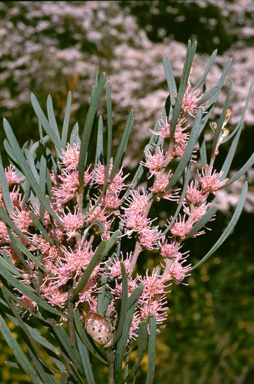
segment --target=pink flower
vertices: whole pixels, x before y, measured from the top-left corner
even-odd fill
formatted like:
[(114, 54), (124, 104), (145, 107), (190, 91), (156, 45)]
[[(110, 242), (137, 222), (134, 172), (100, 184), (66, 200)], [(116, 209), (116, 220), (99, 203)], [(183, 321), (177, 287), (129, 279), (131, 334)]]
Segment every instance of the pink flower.
[(123, 254), (121, 251), (121, 259), (116, 255), (111, 259), (107, 260), (104, 264), (103, 268), (101, 270), (102, 275), (105, 271), (105, 267), (109, 270), (107, 273), (108, 277), (113, 278), (121, 278), (122, 275), (120, 261), (121, 261), (124, 263), (127, 274), (128, 276), (130, 272), (129, 268), (130, 266), (131, 256), (132, 258), (132, 253), (129, 254), (129, 256), (127, 252), (126, 258), (127, 259), (123, 260)]
[(25, 176), (19, 178), (16, 172), (15, 171), (15, 167), (12, 165), (11, 165), (6, 168), (8, 169), (5, 169), (5, 174), (8, 186), (9, 187), (14, 184), (20, 184), (21, 181), (25, 179)]
[(161, 231), (158, 231), (158, 227), (154, 228), (150, 228), (149, 226), (141, 228), (140, 228), (138, 234), (139, 232), (139, 239), (140, 245), (149, 250), (158, 249), (158, 241), (161, 235)]
[(161, 255), (166, 258), (174, 258), (178, 260), (182, 258), (182, 254), (179, 252), (180, 247), (175, 241), (169, 244), (165, 237), (164, 238), (160, 247)]
[(228, 179), (227, 178), (222, 181), (219, 180), (220, 178), (223, 174), (223, 172), (221, 172), (217, 173), (214, 169), (214, 173), (210, 172), (208, 167), (204, 168), (206, 169), (202, 169), (202, 176), (198, 173), (202, 189), (204, 192), (208, 192), (212, 193), (216, 196), (218, 194), (218, 190), (226, 183)]
[(163, 174), (157, 177), (152, 187), (148, 189), (155, 195), (159, 194), (158, 195), (158, 197), (172, 201), (177, 201), (179, 197), (179, 193), (177, 192), (180, 190), (175, 190), (169, 189), (169, 190), (165, 192), (165, 189), (169, 182), (172, 176), (173, 175), (171, 171), (169, 171), (168, 174)]
[(161, 297), (157, 299), (155, 298), (151, 301), (146, 302), (142, 303), (138, 302), (138, 306), (141, 320), (144, 321), (147, 317), (147, 316), (155, 314), (156, 318), (156, 324), (161, 324), (167, 319), (167, 315), (168, 309), (166, 296), (162, 295)]
[(68, 212), (69, 213), (65, 213), (64, 208), (61, 209), (61, 213), (62, 213), (61, 217), (62, 223), (63, 221), (65, 227), (65, 231), (69, 240), (69, 238), (74, 236), (77, 230), (83, 226), (83, 222), (84, 220), (82, 216), (79, 212), (78, 210), (78, 206), (75, 206), (74, 208), (74, 212), (73, 214), (67, 206), (66, 208)]
[(172, 265), (171, 266), (169, 274), (174, 280), (174, 282), (178, 284), (183, 281), (183, 280), (186, 276), (190, 276), (190, 274), (186, 274), (191, 270), (191, 265), (183, 266), (182, 264), (186, 261), (184, 260), (183, 262), (179, 263), (178, 261), (174, 261)]
[(198, 187), (199, 187), (198, 182), (196, 179), (194, 182), (192, 180), (189, 186), (187, 187), (186, 198), (189, 202), (193, 204), (197, 204), (204, 200), (206, 198), (207, 194), (204, 195), (204, 192), (199, 190)]
[(195, 115), (198, 109), (198, 104), (197, 106), (198, 101), (202, 99), (203, 95), (202, 93), (201, 96), (199, 91), (195, 93), (196, 92), (192, 91), (190, 85), (188, 85), (183, 96), (182, 106), (181, 107), (184, 112), (186, 112), (193, 117), (195, 117)]
[(80, 152), (80, 148), (79, 144), (74, 143), (72, 147), (69, 143), (67, 143), (66, 150), (62, 150), (62, 163), (66, 169), (68, 171), (72, 171), (77, 169), (78, 165)]
[[(146, 208), (149, 201), (149, 196), (147, 196), (145, 191), (143, 187), (140, 191), (139, 187), (137, 190), (132, 190), (130, 191), (130, 195), (126, 200), (129, 204), (125, 209), (125, 211), (133, 211), (141, 213), (145, 213)], [(142, 190), (142, 195), (141, 193)]]
[(151, 176), (160, 171), (165, 161), (166, 157), (166, 155), (163, 155), (163, 150), (162, 150), (158, 147), (157, 146), (154, 155), (151, 154), (150, 150), (145, 150), (146, 162), (141, 161), (140, 164), (148, 168), (151, 173)]
[(170, 230), (173, 235), (180, 237), (184, 237), (188, 234), (192, 227), (192, 223), (186, 222), (185, 221), (185, 214), (182, 220), (180, 214), (179, 216), (179, 221), (174, 223)]
[(161, 119), (159, 121), (159, 130), (160, 131), (156, 132), (150, 129), (150, 132), (154, 134), (155, 135), (159, 136), (163, 138), (169, 138), (170, 136), (170, 125), (167, 120), (167, 116), (165, 122), (164, 121), (163, 117), (161, 117)]

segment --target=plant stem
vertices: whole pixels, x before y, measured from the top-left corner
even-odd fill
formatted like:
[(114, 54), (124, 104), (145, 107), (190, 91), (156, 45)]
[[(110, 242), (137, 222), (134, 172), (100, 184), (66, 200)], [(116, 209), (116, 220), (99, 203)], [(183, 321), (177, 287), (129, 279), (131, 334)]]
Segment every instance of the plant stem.
[(106, 354), (108, 361), (109, 367), (108, 378), (108, 384), (115, 384), (114, 375), (114, 362), (115, 356), (113, 351), (112, 348), (107, 348), (106, 350)]
[(71, 301), (73, 294), (73, 286), (72, 283), (68, 290), (68, 310), (69, 320), (68, 318), (69, 332), (70, 338), (75, 348), (76, 346), (75, 333), (73, 317), (73, 304)]

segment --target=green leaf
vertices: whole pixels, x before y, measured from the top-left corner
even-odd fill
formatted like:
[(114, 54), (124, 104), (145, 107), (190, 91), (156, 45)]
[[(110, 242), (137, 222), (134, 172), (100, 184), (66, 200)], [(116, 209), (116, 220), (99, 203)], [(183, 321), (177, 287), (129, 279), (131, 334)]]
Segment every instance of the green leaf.
[(65, 148), (67, 143), (67, 140), (69, 123), (71, 108), (72, 95), (70, 91), (69, 90), (67, 98), (67, 102), (65, 111), (65, 115), (63, 125), (62, 133), (62, 137), (61, 139), (63, 148)]
[(5, 206), (9, 215), (12, 217), (13, 217), (14, 211), (11, 201), (10, 196), (10, 194), (4, 170), (2, 165), (0, 163), (0, 181), (1, 189), (4, 201)]
[(238, 179), (246, 172), (251, 168), (254, 163), (254, 155), (253, 153), (249, 159), (239, 171), (230, 179), (225, 183), (226, 184), (219, 189), (221, 189), (226, 187), (230, 185)]
[(62, 144), (59, 137), (59, 134), (57, 135), (50, 125), (46, 117), (39, 104), (37, 99), (33, 93), (31, 95), (31, 101), (35, 112), (43, 127), (56, 147), (56, 149), (60, 152), (62, 148)]
[[(45, 195), (46, 190), (45, 186), (47, 169), (47, 163), (46, 159), (42, 154), (40, 161), (40, 167), (39, 182), (39, 186), (43, 194)], [(42, 221), (44, 221), (45, 207), (44, 209), (43, 205), (40, 205), (40, 217)]]
[(149, 321), (149, 333), (150, 333), (148, 337), (148, 366), (146, 384), (152, 384), (153, 382), (155, 370), (156, 347), (156, 319), (155, 315), (151, 315)]
[(75, 309), (73, 313), (74, 313), (74, 320), (75, 326), (80, 337), (82, 341), (85, 345), (88, 350), (97, 358), (105, 364), (108, 365), (107, 361), (106, 361), (102, 355), (98, 353), (94, 346), (90, 341), (86, 333), (80, 320), (80, 315), (78, 309)]
[(207, 113), (205, 114), (204, 115), (202, 119), (200, 131), (201, 133), (206, 124), (212, 112), (216, 102), (219, 95), (225, 79), (230, 68), (230, 67), (232, 60), (230, 59), (226, 65), (220, 78), (217, 84), (215, 85), (219, 87), (217, 92), (210, 98), (209, 102), (208, 107), (206, 110)]
[(11, 160), (12, 160), (16, 163), (18, 163), (17, 159), (14, 153), (7, 140), (5, 138), (3, 144), (6, 152)]
[(82, 367), (80, 357), (77, 351), (73, 345), (69, 337), (61, 325), (57, 324), (54, 327), (55, 332), (66, 353), (70, 360), (75, 364), (79, 371), (82, 371)]
[(179, 163), (175, 171), (173, 176), (170, 180), (168, 184), (165, 189), (165, 191), (168, 191), (177, 182), (184, 170), (192, 154), (198, 138), (200, 129), (200, 125), (202, 116), (202, 108), (199, 108), (197, 113), (195, 119), (190, 135), (184, 154)]
[[(19, 329), (20, 329), (22, 338), (35, 365), (36, 369), (43, 381), (47, 384), (59, 384), (50, 370), (51, 368), (47, 362), (45, 362), (40, 353), (35, 342), (34, 341), (29, 332), (26, 325), (21, 318), (18, 313), (17, 307), (13, 303), (9, 295), (8, 290), (3, 287), (3, 291), (6, 299), (17, 321)], [(43, 363), (44, 367), (42, 366), (41, 362)]]
[(113, 165), (113, 167), (110, 176), (110, 181), (114, 181), (113, 180), (118, 168), (120, 168), (122, 159), (125, 152), (126, 148), (129, 138), (130, 133), (134, 122), (133, 111), (134, 110), (131, 110), (122, 136), (121, 141), (118, 148)]
[(82, 245), (85, 240), (87, 236), (89, 231), (92, 227), (96, 227), (96, 226), (101, 230), (96, 234), (101, 234), (105, 231), (105, 227), (103, 223), (100, 221), (96, 219), (97, 220), (95, 220), (87, 227), (83, 233), (81, 243), (82, 243)]
[[(220, 171), (224, 173), (220, 179), (221, 180), (225, 179), (231, 166), (235, 153), (237, 147), (244, 121), (245, 114), (251, 97), (253, 83), (252, 83), (249, 90), (248, 96), (246, 102), (245, 107), (240, 120), (236, 128), (230, 137), (232, 137), (232, 136), (237, 129), (237, 131), (235, 137), (231, 144), (228, 154)], [(225, 142), (229, 139), (227, 139), (223, 142)]]
[(204, 96), (197, 102), (197, 106), (203, 105), (206, 101), (210, 99), (219, 89), (219, 88), (220, 87), (216, 86), (211, 89), (211, 90), (204, 94)]
[(5, 121), (4, 119), (4, 127), (6, 135), (15, 154), (15, 155), (20, 166), (22, 171), (26, 177), (29, 183), (35, 194), (39, 199), (41, 203), (52, 217), (62, 226), (64, 225), (56, 214), (52, 209), (42, 193), (36, 180), (27, 164), (27, 163), (24, 157), (17, 141), (9, 124), (6, 119)]
[(13, 368), (19, 369), (20, 367), (21, 366), (16, 363), (12, 362), (4, 361), (5, 364)]
[(73, 148), (74, 142), (76, 145), (80, 145), (81, 143), (81, 141), (79, 135), (79, 125), (77, 122), (73, 127), (70, 137), (70, 143)]
[(122, 289), (121, 304), (121, 308), (117, 330), (112, 342), (112, 345), (116, 344), (119, 339), (121, 336), (125, 323), (127, 313), (128, 303), (128, 280), (126, 271), (124, 263), (121, 260), (120, 262), (122, 277)]
[(106, 254), (109, 252), (116, 242), (118, 237), (121, 235), (121, 232), (118, 228), (118, 230), (113, 233), (113, 234), (109, 239), (107, 243), (104, 251), (102, 256), (108, 255)]
[(43, 237), (52, 245), (54, 246), (55, 245), (53, 241), (47, 233), (44, 227), (38, 219), (33, 212), (29, 212), (29, 215), (33, 221), (37, 229), (41, 232)]
[(95, 159), (95, 163), (99, 163), (98, 162), (103, 160), (103, 125), (103, 121), (102, 116), (99, 116), (98, 125), (97, 139), (96, 152)]
[(210, 71), (210, 70), (217, 55), (217, 48), (213, 53), (209, 61), (206, 69), (203, 75), (196, 85), (193, 87), (193, 91), (194, 91), (203, 83), (207, 76)]
[(16, 226), (9, 217), (4, 210), (0, 207), (0, 219), (17, 234), (23, 239), (27, 242), (29, 243), (30, 242), (27, 238)]
[(8, 283), (22, 292), (22, 293), (30, 298), (37, 303), (37, 304), (45, 309), (50, 312), (59, 316), (62, 316), (66, 317), (66, 316), (45, 302), (34, 293), (33, 292), (30, 287), (28, 288), (27, 284), (22, 283), (17, 279), (10, 273), (1, 265), (0, 266), (0, 275), (1, 275), (5, 278)]
[(105, 313), (104, 312), (104, 308), (103, 304), (105, 299), (106, 294), (106, 290), (107, 280), (108, 280), (107, 275), (106, 277), (102, 277), (101, 281), (101, 285), (100, 290), (98, 294), (97, 303), (97, 313), (102, 316), (104, 317)]
[(87, 380), (88, 384), (95, 384), (95, 381), (93, 376), (92, 367), (89, 357), (89, 355), (88, 351), (86, 347), (83, 343), (81, 339), (78, 334), (77, 332), (76, 334), (77, 345), (78, 347), (79, 353), (81, 358), (81, 362), (83, 367), (83, 371)]
[(68, 384), (68, 373), (67, 372), (63, 372), (61, 378), (61, 384)]
[(245, 182), (243, 187), (239, 201), (233, 216), (230, 222), (225, 230), (221, 236), (215, 244), (205, 256), (191, 269), (194, 270), (199, 266), (205, 262), (220, 246), (227, 238), (230, 234), (237, 222), (241, 214), (244, 204), (248, 190), (248, 186), (247, 182)]
[(107, 111), (107, 128), (108, 128), (107, 132), (107, 136), (108, 140), (107, 141), (107, 164), (110, 164), (111, 153), (112, 143), (112, 107), (111, 94), (111, 90), (109, 80), (106, 85), (106, 93)]
[(202, 167), (205, 168), (207, 164), (207, 160), (206, 145), (205, 139), (203, 131), (202, 131), (200, 135), (198, 140), (199, 142), (199, 148), (200, 156), (202, 164)]
[(133, 317), (136, 307), (136, 301), (130, 308), (127, 313), (125, 324), (121, 337), (117, 344), (115, 356), (115, 368), (114, 366), (115, 372), (115, 384), (119, 384), (121, 380), (122, 364), (125, 350), (129, 334), (129, 332), (132, 322)]
[[(12, 263), (12, 261), (11, 264), (4, 259), (5, 258), (0, 257), (0, 264), (4, 267), (9, 271), (14, 274), (20, 277), (20, 278), (24, 278), (24, 277), (16, 268)], [(6, 252), (5, 250), (4, 252)], [(11, 259), (9, 260), (11, 261)]]
[(138, 297), (142, 292), (144, 288), (144, 285), (141, 283), (132, 293), (130, 296), (130, 298), (128, 300), (127, 310), (137, 301)]
[[(174, 107), (173, 112), (172, 118), (170, 124), (170, 140), (172, 141), (174, 137), (175, 128), (179, 117), (179, 112), (180, 114), (184, 94), (186, 89), (191, 68), (193, 59), (193, 54), (191, 44), (189, 40), (188, 42), (186, 56), (181, 78), (178, 92), (176, 102)], [(193, 45), (195, 49), (196, 44), (194, 43)]]
[[(36, 265), (44, 272), (49, 275), (52, 276), (54, 276), (54, 274), (53, 274), (39, 262), (37, 258), (28, 250), (24, 244), (15, 237), (13, 235), (11, 241), (13, 245), (15, 243), (20, 250), (24, 254)], [(9, 235), (10, 237), (10, 234)]]
[(177, 93), (177, 89), (174, 77), (171, 66), (170, 62), (167, 56), (165, 56), (164, 55), (163, 60), (164, 69), (168, 85), (170, 97), (170, 101), (172, 106), (174, 106), (175, 102), (175, 93)]
[(165, 236), (170, 229), (174, 223), (182, 207), (183, 202), (185, 197), (188, 185), (190, 178), (191, 163), (190, 162), (187, 168), (184, 182), (180, 199), (178, 203), (177, 208), (173, 217), (170, 222), (167, 226), (162, 235), (162, 237)]
[(30, 363), (17, 342), (12, 335), (10, 331), (4, 321), (4, 320), (0, 314), (0, 329), (8, 345), (11, 349), (14, 355), (23, 369), (28, 375), (31, 379), (34, 384), (43, 384), (43, 383)]
[(131, 370), (127, 377), (123, 380), (123, 383), (125, 383), (129, 380), (135, 375), (137, 371), (140, 366), (141, 361), (142, 362), (147, 344), (147, 323), (146, 321), (142, 321), (140, 324), (139, 329), (138, 349), (138, 356), (137, 360)]
[(231, 93), (232, 89), (233, 81), (231, 80), (228, 92), (224, 106), (218, 123), (214, 137), (212, 145), (212, 155), (213, 157), (217, 146), (218, 140), (222, 130), (227, 112), (227, 110), (229, 105)]
[(89, 279), (94, 269), (100, 260), (102, 256), (106, 246), (106, 240), (103, 240), (98, 247), (97, 250), (94, 255), (87, 268), (83, 274), (73, 294), (72, 302), (73, 301), (75, 301), (78, 297), (78, 295), (82, 290), (85, 286)]
[(47, 107), (48, 119), (51, 127), (55, 133), (59, 140), (60, 140), (59, 129), (58, 131), (57, 123), (55, 117), (54, 111), (53, 104), (52, 100), (51, 95), (48, 95), (47, 102)]
[(218, 207), (214, 206), (209, 209), (208, 210), (194, 225), (187, 235), (185, 236), (185, 240), (193, 236), (203, 227), (204, 227), (207, 222), (213, 217), (217, 210), (217, 208)]
[(78, 168), (79, 172), (79, 182), (80, 188), (82, 191), (84, 180), (84, 175), (86, 158), (89, 146), (91, 133), (94, 119), (98, 106), (101, 95), (105, 81), (106, 77), (106, 75), (104, 72), (100, 78), (100, 79), (90, 106), (87, 114), (86, 119), (85, 125), (83, 130), (81, 140), (81, 144), (79, 160)]

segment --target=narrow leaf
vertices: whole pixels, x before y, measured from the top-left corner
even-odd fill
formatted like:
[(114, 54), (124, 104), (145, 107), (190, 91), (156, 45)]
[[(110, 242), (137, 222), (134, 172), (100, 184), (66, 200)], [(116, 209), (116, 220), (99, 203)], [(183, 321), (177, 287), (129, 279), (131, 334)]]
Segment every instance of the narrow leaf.
[(217, 208), (218, 207), (214, 206), (209, 209), (208, 210), (194, 225), (187, 235), (185, 236), (185, 240), (195, 235), (201, 228), (205, 226), (208, 221), (213, 217), (217, 210)]
[(230, 185), (238, 179), (251, 168), (254, 163), (254, 155), (253, 153), (249, 159), (239, 171), (230, 179), (226, 182), (224, 186), (221, 187), (221, 189), (226, 187)]
[(221, 236), (215, 244), (205, 256), (191, 269), (193, 270), (195, 269), (206, 261), (220, 246), (227, 238), (230, 234), (237, 222), (241, 214), (244, 204), (248, 190), (248, 186), (247, 182), (245, 182), (243, 187), (239, 201), (237, 207), (231, 220), (227, 227)]
[(207, 76), (210, 71), (210, 70), (217, 55), (217, 48), (213, 53), (209, 61), (206, 69), (200, 80), (198, 82), (193, 88), (193, 92), (195, 90), (203, 83)]
[(43, 384), (41, 380), (34, 369), (21, 349), (19, 345), (12, 335), (5, 322), (1, 315), (0, 316), (0, 329), (7, 343), (11, 349), (14, 355), (23, 369), (28, 375), (31, 379), (34, 384)]
[(137, 301), (138, 297), (142, 292), (144, 288), (144, 285), (141, 283), (132, 293), (130, 296), (130, 298), (128, 300), (127, 310)]
[(54, 327), (55, 332), (60, 342), (65, 350), (67, 355), (72, 361), (75, 364), (79, 371), (83, 370), (82, 369), (80, 357), (77, 351), (73, 345), (69, 337), (61, 325), (57, 324)]
[(29, 212), (29, 214), (35, 225), (37, 229), (41, 232), (43, 236), (51, 245), (55, 245), (53, 241), (47, 233), (44, 227), (38, 219), (33, 212)]
[(79, 172), (79, 181), (80, 189), (83, 189), (84, 177), (85, 165), (87, 153), (88, 151), (91, 133), (94, 119), (97, 109), (105, 81), (106, 75), (107, 74), (103, 73), (100, 79), (90, 106), (86, 117), (86, 120), (81, 139), (81, 144), (79, 160), (78, 168)]
[(166, 185), (165, 191), (167, 191), (177, 182), (184, 170), (191, 156), (199, 135), (201, 119), (202, 117), (202, 108), (199, 108), (198, 112), (197, 112), (193, 126), (190, 135), (184, 154), (179, 163), (172, 178), (170, 180), (167, 186)]
[(92, 259), (89, 264), (81, 278), (73, 294), (72, 302), (73, 301), (75, 301), (78, 297), (78, 295), (82, 290), (85, 286), (91, 274), (101, 258), (105, 249), (106, 245), (106, 240), (103, 240), (100, 244)]
[(9, 141), (11, 146), (15, 152), (15, 155), (20, 166), (22, 171), (26, 177), (29, 183), (35, 194), (39, 199), (41, 203), (49, 213), (62, 227), (64, 225), (56, 214), (52, 209), (42, 193), (36, 180), (27, 164), (27, 163), (23, 155), (18, 143), (10, 126), (6, 119), (5, 121), (4, 119), (4, 127), (6, 135)]
[(5, 278), (7, 282), (27, 296), (37, 303), (39, 305), (48, 311), (59, 316), (63, 316), (65, 317), (66, 316), (45, 302), (34, 293), (31, 290), (31, 288), (20, 282), (9, 272), (1, 265), (0, 266), (0, 275), (1, 275)]
[(62, 137), (61, 139), (63, 148), (65, 148), (67, 143), (67, 139), (69, 123), (71, 109), (71, 105), (72, 95), (70, 91), (69, 90), (67, 98), (67, 102), (65, 111), (65, 115), (63, 125), (62, 133)]
[(148, 366), (146, 384), (152, 384), (153, 382), (155, 370), (156, 347), (156, 319), (155, 315), (151, 316), (150, 315), (149, 324), (149, 333), (150, 333), (148, 337)]
[(93, 345), (90, 341), (86, 333), (80, 320), (80, 317), (78, 309), (75, 309), (74, 312), (74, 320), (75, 326), (80, 337), (82, 341), (85, 345), (88, 350), (97, 358), (105, 364), (108, 365), (107, 361), (104, 358), (104, 357), (99, 354)]
[(88, 351), (86, 347), (81, 340), (78, 334), (76, 332), (76, 336), (77, 344), (80, 356), (84, 374), (88, 383), (89, 384), (95, 384), (95, 381), (93, 376), (92, 367), (89, 357), (89, 355)]
[(80, 145), (81, 143), (81, 141), (79, 135), (79, 125), (77, 122), (73, 127), (70, 137), (70, 143), (73, 148), (74, 142), (76, 145)]
[(48, 119), (51, 127), (55, 133), (59, 140), (60, 140), (59, 130), (58, 129), (56, 120), (54, 112), (53, 104), (52, 100), (51, 95), (48, 95), (47, 102), (47, 107)]
[(128, 280), (126, 271), (124, 263), (122, 261), (120, 262), (122, 277), (122, 291), (121, 304), (121, 308), (117, 330), (113, 340), (112, 345), (116, 344), (116, 343), (119, 339), (121, 336), (125, 323), (127, 313), (128, 303)]
[(99, 161), (102, 161), (103, 157), (103, 121), (102, 116), (99, 116), (98, 124), (97, 139), (96, 153), (95, 158), (95, 163), (99, 163)]
[(1, 190), (4, 201), (5, 206), (9, 215), (12, 217), (13, 217), (14, 212), (12, 204), (10, 197), (10, 194), (4, 170), (2, 165), (0, 163), (0, 180)]
[(204, 96), (197, 102), (197, 106), (199, 106), (203, 104), (213, 96), (219, 89), (219, 88), (220, 87), (216, 86), (211, 89), (211, 90), (204, 94)]
[(134, 122), (133, 111), (134, 110), (131, 110), (121, 139), (113, 165), (113, 167), (110, 176), (110, 181), (113, 181), (113, 179), (116, 173), (118, 168), (120, 168), (122, 159), (125, 152), (126, 148), (129, 138), (130, 133)]
[(31, 95), (31, 101), (35, 112), (43, 127), (56, 147), (57, 150), (61, 151), (62, 147), (62, 144), (59, 138), (51, 127), (46, 117), (39, 104), (37, 99), (33, 93)]
[(164, 69), (168, 85), (170, 96), (170, 101), (172, 106), (174, 106), (175, 102), (175, 94), (177, 93), (177, 89), (174, 77), (169, 59), (167, 59), (169, 58), (165, 56), (164, 55), (163, 60)]
[(115, 368), (114, 366), (115, 372), (115, 384), (119, 384), (121, 380), (122, 364), (125, 350), (128, 338), (130, 328), (132, 323), (133, 315), (135, 311), (136, 307), (136, 301), (130, 308), (127, 313), (125, 325), (120, 339), (117, 344), (116, 352), (115, 357)]
[(127, 381), (131, 379), (136, 373), (138, 369), (140, 366), (140, 364), (143, 359), (145, 351), (147, 344), (147, 324), (144, 320), (140, 323), (139, 330), (138, 350), (138, 356), (137, 360), (132, 368), (130, 372), (123, 382), (123, 383), (127, 383)]
[(220, 171), (224, 173), (220, 179), (221, 180), (223, 180), (227, 175), (232, 163), (235, 153), (237, 147), (241, 132), (244, 123), (244, 119), (245, 115), (250, 99), (251, 96), (253, 83), (252, 83), (249, 90), (248, 96), (246, 102), (245, 107), (240, 120), (238, 124), (238, 129), (236, 133), (235, 137), (232, 142), (226, 158), (223, 165)]

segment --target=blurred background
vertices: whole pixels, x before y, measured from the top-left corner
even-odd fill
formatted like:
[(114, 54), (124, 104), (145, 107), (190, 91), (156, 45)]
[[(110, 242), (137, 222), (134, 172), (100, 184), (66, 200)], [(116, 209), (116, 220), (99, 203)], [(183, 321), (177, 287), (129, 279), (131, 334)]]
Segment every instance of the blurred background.
[[(134, 108), (135, 122), (127, 152), (126, 165), (131, 173), (142, 157), (140, 150), (146, 143), (157, 118), (163, 108), (168, 92), (162, 62), (164, 53), (169, 57), (176, 80), (180, 78), (188, 39), (197, 39), (198, 45), (191, 81), (194, 85), (201, 76), (214, 49), (218, 49), (218, 56), (206, 82), (207, 90), (214, 86), (229, 58), (233, 59), (232, 66), (214, 111), (213, 120), (218, 119), (225, 100), (230, 79), (234, 81), (230, 107), (233, 111), (228, 128), (233, 129), (239, 121), (247, 97), (249, 86), (254, 79), (254, 2), (250, 0), (197, 0), (193, 1), (68, 1), (0, 2), (0, 114), (8, 119), (21, 145), (28, 139), (38, 140), (37, 122), (30, 101), (30, 92), (34, 93), (45, 110), (47, 94), (52, 95), (58, 123), (62, 122), (68, 90), (73, 92), (71, 123), (84, 124), (94, 77), (97, 65), (110, 79), (112, 90), (114, 125), (114, 146), (117, 146), (130, 109)], [(243, 181), (247, 179), (250, 185), (244, 211), (232, 235), (218, 251), (186, 280), (189, 285), (174, 285), (168, 297), (170, 310), (167, 327), (158, 338), (155, 383), (192, 384), (252, 384), (254, 380), (254, 242), (254, 169), (221, 195), (217, 202), (221, 211), (210, 226), (213, 230), (205, 236), (189, 241), (191, 250), (190, 262), (195, 264), (217, 240), (231, 217), (238, 200)], [(233, 172), (237, 171), (254, 151), (254, 96), (252, 96), (245, 120), (244, 128), (233, 165)], [(26, 375), (5, 365), (4, 361), (14, 361), (10, 349), (0, 335), (0, 384), (25, 384), (31, 381)], [(139, 269), (152, 268), (156, 263), (156, 254), (149, 253), (148, 258), (140, 258)], [(4, 132), (0, 129), (0, 149), (5, 165), (9, 164), (3, 148)], [(145, 357), (137, 383), (144, 383), (147, 361)], [(225, 146), (220, 151), (221, 160), (217, 162), (218, 168), (229, 147)], [(97, 382), (106, 383), (106, 373), (102, 371)], [(18, 330), (10, 323), (14, 336), (19, 338)], [(105, 116), (105, 107), (102, 100), (99, 111)], [(166, 217), (161, 204), (161, 217)]]

